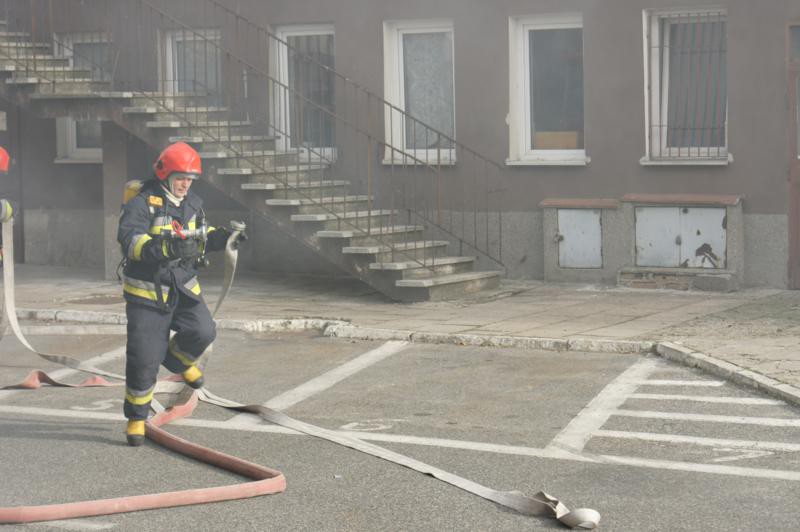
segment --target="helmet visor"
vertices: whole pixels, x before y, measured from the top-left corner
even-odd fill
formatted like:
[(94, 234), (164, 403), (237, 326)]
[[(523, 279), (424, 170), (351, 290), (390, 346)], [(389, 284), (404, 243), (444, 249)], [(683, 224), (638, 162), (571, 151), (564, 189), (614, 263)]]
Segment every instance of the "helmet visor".
[(173, 179), (190, 179), (194, 180), (198, 178), (199, 176), (200, 175), (194, 173), (178, 172), (173, 172), (169, 177)]

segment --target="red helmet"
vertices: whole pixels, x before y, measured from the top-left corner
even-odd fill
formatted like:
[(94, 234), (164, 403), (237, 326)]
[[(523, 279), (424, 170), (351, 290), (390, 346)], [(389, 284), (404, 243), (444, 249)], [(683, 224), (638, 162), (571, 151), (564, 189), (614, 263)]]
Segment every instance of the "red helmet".
[(0, 147), (0, 172), (7, 173), (9, 168), (10, 157), (7, 151), (2, 147)]
[(177, 172), (196, 175), (202, 174), (201, 159), (197, 151), (187, 144), (183, 142), (177, 142), (168, 146), (159, 156), (154, 166), (154, 172), (158, 179), (162, 181), (166, 180), (172, 173)]

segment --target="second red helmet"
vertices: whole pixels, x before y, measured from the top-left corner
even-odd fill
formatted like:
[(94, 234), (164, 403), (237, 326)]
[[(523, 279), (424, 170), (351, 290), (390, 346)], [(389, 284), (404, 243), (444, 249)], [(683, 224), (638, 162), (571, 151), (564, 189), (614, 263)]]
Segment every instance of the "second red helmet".
[(185, 142), (176, 142), (165, 148), (159, 156), (154, 165), (154, 171), (157, 178), (162, 181), (166, 180), (171, 174), (177, 172), (198, 175), (202, 173), (201, 159), (197, 151)]
[(10, 157), (7, 151), (2, 147), (0, 147), (0, 172), (7, 173), (9, 168), (10, 161)]

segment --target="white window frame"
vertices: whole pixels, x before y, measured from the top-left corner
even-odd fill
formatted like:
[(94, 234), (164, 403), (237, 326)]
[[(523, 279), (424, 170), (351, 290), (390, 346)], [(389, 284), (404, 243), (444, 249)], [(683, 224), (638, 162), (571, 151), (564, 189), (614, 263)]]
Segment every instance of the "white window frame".
[[(390, 104), (385, 107), (385, 132), (387, 143), (382, 164), (423, 165), (451, 165), (456, 163), (456, 147), (439, 149), (415, 149), (406, 147), (405, 119), (402, 114), (392, 109), (391, 105), (405, 112), (404, 62), (402, 41), (404, 35), (416, 33), (448, 33), (451, 39), (453, 67), (453, 93), (452, 97), (453, 111), (453, 136), (455, 141), (456, 124), (454, 23), (449, 19), (431, 19), (427, 20), (400, 20), (384, 21), (383, 27), (384, 39), (384, 98)], [(395, 150), (388, 146), (389, 139), (393, 139)]]
[(509, 114), (506, 120), (509, 128), (509, 156), (505, 163), (510, 166), (546, 165), (561, 166), (586, 166), (589, 161), (585, 147), (585, 117), (584, 121), (584, 149), (568, 149), (538, 150), (532, 148), (531, 125), (530, 42), (530, 31), (552, 29), (583, 29), (583, 15), (579, 13), (559, 13), (520, 17), (509, 17)]
[[(727, 9), (713, 5), (695, 8), (688, 7), (661, 9), (643, 9), (644, 100), (645, 104), (645, 155), (639, 162), (644, 165), (726, 165), (734, 160), (728, 149), (729, 138), (728, 123), (729, 100), (726, 93), (725, 112), (725, 146), (715, 147), (687, 147), (671, 148), (667, 146), (667, 135), (657, 135), (652, 128), (652, 109), (656, 108), (660, 110), (660, 122), (663, 126), (668, 124), (669, 80), (669, 64), (665, 65), (666, 74), (660, 82), (661, 66), (659, 57), (661, 38), (659, 21), (664, 18), (679, 15), (703, 14), (719, 11), (719, 20), (727, 20)], [(652, 153), (654, 145), (658, 145), (659, 153), (664, 154), (663, 158), (654, 159)], [(726, 51), (726, 63), (729, 58)]]
[[(206, 39), (215, 40), (221, 44), (221, 30), (214, 28), (187, 28), (189, 29), (169, 30), (165, 30), (162, 35), (163, 41), (163, 68), (158, 68), (161, 75), (160, 83), (164, 94), (179, 95), (184, 93), (177, 90), (177, 77), (175, 55), (175, 51), (176, 43), (180, 41), (190, 41)], [(217, 89), (221, 90), (223, 71), (220, 63), (220, 72), (218, 72), (218, 83), (221, 85)], [(219, 60), (221, 64), (222, 58), (220, 53)]]
[[(288, 109), (286, 98), (286, 92), (280, 87), (289, 85), (288, 49), (280, 43), (270, 49), (270, 75), (283, 86), (274, 88), (271, 95), (272, 115), (280, 126), (274, 132), (277, 137), (276, 146), (279, 151), (287, 151), (291, 150), (291, 122), (284, 111)], [(289, 37), (303, 36), (334, 35), (334, 55), (336, 46), (335, 28), (333, 24), (307, 24), (305, 25), (290, 25), (275, 27), (274, 32), (277, 38), (284, 42), (288, 42)], [(336, 157), (336, 148), (332, 147), (315, 147), (311, 153), (305, 148), (299, 146), (299, 151), (304, 158), (314, 158), (319, 154), (328, 161), (334, 161)]]
[[(57, 117), (56, 122), (56, 140), (57, 154), (56, 163), (76, 163), (97, 164), (102, 163), (102, 148), (78, 148), (77, 143), (77, 121), (70, 117)], [(105, 33), (87, 32), (77, 32), (73, 33), (54, 34), (55, 56), (69, 59), (69, 68), (74, 67), (73, 46), (77, 43), (103, 43), (110, 46), (110, 41)]]

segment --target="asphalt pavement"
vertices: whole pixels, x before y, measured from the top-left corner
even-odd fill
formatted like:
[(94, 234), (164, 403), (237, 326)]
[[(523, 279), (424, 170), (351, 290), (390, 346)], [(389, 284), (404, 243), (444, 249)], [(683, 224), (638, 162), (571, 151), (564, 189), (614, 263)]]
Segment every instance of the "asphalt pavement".
[[(572, 508), (589, 507), (602, 512), (601, 530), (791, 530), (800, 515), (795, 499), (800, 475), (800, 408), (652, 354), (567, 351), (332, 338), (310, 331), (247, 332), (222, 329), (207, 363), (207, 388), (235, 401), (268, 404), (296, 418), (364, 439), (496, 489), (519, 490), (529, 495), (543, 489)], [(549, 519), (522, 516), (439, 481), (385, 461), (203, 403), (191, 418), (168, 425), (171, 433), (281, 471), (287, 476), (287, 492), (248, 500), (20, 526), (2, 526), (2, 530), (299, 530), (555, 530), (564, 528)], [(241, 478), (166, 452), (149, 442), (132, 450), (124, 442), (120, 387), (0, 391), (0, 438), (3, 460), (0, 506), (54, 503), (241, 482)], [(25, 331), (36, 348), (69, 354), (117, 373), (124, 369), (124, 332), (119, 326), (25, 323)], [(46, 363), (6, 336), (0, 344), (3, 385), (22, 378), (31, 368), (42, 368), (72, 383), (83, 379), (78, 373)]]

